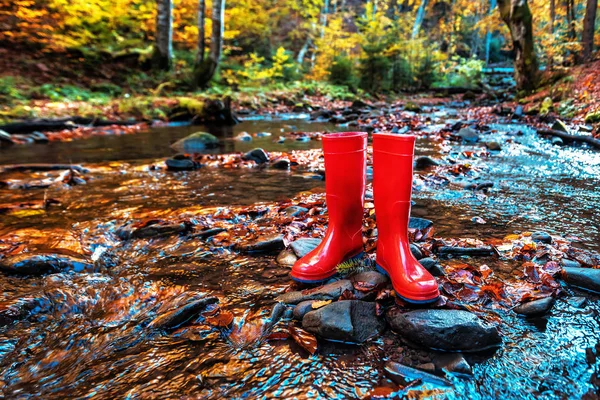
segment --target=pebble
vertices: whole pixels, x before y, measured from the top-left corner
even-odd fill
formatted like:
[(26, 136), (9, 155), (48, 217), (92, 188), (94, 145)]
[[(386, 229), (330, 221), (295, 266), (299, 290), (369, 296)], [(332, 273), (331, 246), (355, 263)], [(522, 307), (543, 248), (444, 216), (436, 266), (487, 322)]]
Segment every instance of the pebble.
[(279, 265), (286, 266), (293, 266), (298, 259), (294, 253), (292, 251), (288, 250), (282, 250), (279, 254), (277, 258), (277, 262)]
[(287, 208), (283, 211), (289, 216), (292, 217), (296, 217), (308, 212), (308, 209), (303, 207), (297, 206), (291, 206)]

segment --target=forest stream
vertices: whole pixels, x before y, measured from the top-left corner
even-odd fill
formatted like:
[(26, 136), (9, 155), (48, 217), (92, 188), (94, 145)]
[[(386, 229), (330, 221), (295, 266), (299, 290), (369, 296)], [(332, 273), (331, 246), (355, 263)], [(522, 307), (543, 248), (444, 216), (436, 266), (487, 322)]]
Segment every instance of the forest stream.
[[(468, 265), (462, 284), (491, 276), (499, 282), (525, 282), (530, 276), (520, 259), (503, 254), (501, 242), (523, 240), (525, 232), (545, 232), (556, 243), (567, 243), (586, 252), (600, 252), (598, 209), (600, 202), (600, 153), (582, 146), (555, 146), (527, 126), (516, 122), (490, 123), (477, 143), (439, 141), (434, 135), (457, 120), (462, 110), (443, 107), (428, 111), (427, 125), (417, 138), (416, 157), (427, 156), (445, 166), (467, 165), (451, 183), (425, 170), (415, 170), (412, 216), (432, 221), (435, 240), (495, 242), (501, 253), (482, 257), (439, 257), (439, 263), (455, 282), (441, 287), (448, 302), (470, 311), (497, 327), (503, 344), (491, 350), (462, 353), (469, 373), (440, 372), (436, 366), (441, 353), (411, 343), (390, 329), (359, 345), (319, 339), (316, 353), (295, 336), (290, 308), (280, 311), (274, 298), (290, 289), (289, 267), (277, 262), (278, 252), (245, 252), (236, 241), (235, 232), (248, 231), (250, 236), (276, 228), (280, 208), (296, 205), (294, 199), (323, 199), (324, 181), (315, 169), (225, 168), (210, 165), (191, 171), (175, 172), (164, 169), (164, 159), (176, 153), (168, 146), (198, 130), (214, 134), (221, 144), (209, 154), (245, 153), (259, 147), (269, 153), (313, 150), (321, 148), (321, 141), (275, 140), (286, 132), (322, 132), (353, 129), (304, 119), (250, 119), (228, 129), (211, 126), (166, 126), (131, 135), (96, 136), (82, 140), (16, 147), (0, 152), (0, 166), (28, 162), (82, 165), (82, 184), (63, 183), (60, 171), (4, 171), (0, 177), (0, 204), (43, 204), (39, 207), (15, 207), (0, 217), (0, 247), (5, 254), (24, 250), (84, 258), (84, 267), (27, 275), (0, 273), (0, 399), (53, 398), (364, 398), (391, 395), (414, 399), (579, 398), (598, 389), (599, 363), (590, 349), (600, 347), (600, 297), (562, 282), (552, 289), (557, 301), (545, 315), (527, 318), (512, 311), (515, 304), (470, 299), (463, 290), (455, 291), (457, 265)], [(194, 300), (217, 298), (189, 322), (162, 326), (164, 316)], [(431, 374), (410, 377), (405, 383), (390, 378), (384, 369), (387, 361), (397, 361), (418, 371), (430, 369)], [(183, 227), (169, 234), (136, 235), (148, 220), (159, 220)], [(307, 233), (303, 225), (320, 211), (317, 205), (310, 218), (285, 219), (288, 227)], [(272, 134), (246, 142), (234, 140), (242, 132)], [(466, 178), (482, 190), (469, 190), (459, 183)], [(483, 143), (498, 142), (498, 148), (488, 152)], [(369, 165), (366, 176), (370, 183), (373, 171)], [(297, 231), (287, 230), (286, 243)], [(422, 249), (432, 254), (435, 243)], [(38, 187), (31, 182), (53, 182)]]

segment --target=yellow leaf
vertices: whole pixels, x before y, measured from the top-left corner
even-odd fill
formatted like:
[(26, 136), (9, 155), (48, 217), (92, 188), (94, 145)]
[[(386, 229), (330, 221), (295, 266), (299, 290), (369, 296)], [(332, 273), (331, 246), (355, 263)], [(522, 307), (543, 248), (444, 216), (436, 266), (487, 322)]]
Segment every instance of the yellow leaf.
[(41, 215), (45, 214), (45, 210), (41, 209), (24, 209), (22, 210), (17, 210), (10, 212), (10, 215), (16, 216), (17, 217), (22, 218)]
[(329, 304), (333, 301), (331, 300), (326, 300), (322, 301), (317, 301), (313, 302), (311, 306), (312, 306), (313, 309), (317, 309)]

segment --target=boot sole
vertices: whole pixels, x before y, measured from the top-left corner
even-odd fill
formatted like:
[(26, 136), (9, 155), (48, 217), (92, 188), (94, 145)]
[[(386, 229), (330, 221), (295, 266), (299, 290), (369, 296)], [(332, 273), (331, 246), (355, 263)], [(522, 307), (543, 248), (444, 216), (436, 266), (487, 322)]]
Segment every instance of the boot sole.
[[(295, 277), (294, 276), (290, 274), (292, 280), (293, 280), (300, 283), (310, 284), (321, 283), (330, 279), (338, 276), (339, 275), (335, 269), (334, 273), (324, 278), (313, 280), (303, 279)], [(347, 261), (359, 259), (363, 257), (364, 256), (364, 252), (360, 252), (360, 253), (354, 256), (344, 260), (340, 262), (340, 264)]]
[[(412, 299), (402, 295), (398, 291), (394, 289), (394, 291), (399, 298), (409, 303), (413, 304), (417, 304), (419, 305), (435, 303), (439, 298), (439, 295), (431, 299), (420, 300)], [(384, 275), (388, 277), (390, 277), (389, 273), (382, 267), (378, 264), (376, 264), (376, 270)]]

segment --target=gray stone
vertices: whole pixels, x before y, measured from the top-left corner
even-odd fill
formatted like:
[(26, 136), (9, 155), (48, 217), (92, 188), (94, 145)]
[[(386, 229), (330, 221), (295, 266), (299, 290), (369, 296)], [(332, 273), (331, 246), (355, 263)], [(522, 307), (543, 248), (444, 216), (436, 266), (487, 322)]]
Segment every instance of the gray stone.
[(533, 241), (547, 244), (551, 244), (552, 242), (552, 237), (548, 233), (541, 231), (536, 232), (532, 233), (531, 238)]
[(94, 270), (94, 265), (91, 261), (81, 257), (77, 257), (69, 255), (49, 253), (22, 253), (17, 255), (7, 256), (0, 260), (0, 270), (10, 274), (25, 275), (35, 275), (37, 276), (49, 273), (56, 273), (64, 271), (68, 271), (81, 272)]
[(203, 132), (196, 132), (178, 141), (170, 146), (177, 151), (187, 153), (191, 153), (198, 152), (204, 150), (208, 148), (214, 148), (218, 146), (218, 139), (213, 135), (209, 133)]
[(214, 297), (207, 297), (205, 298), (195, 300), (183, 306), (167, 312), (158, 316), (153, 320), (152, 320), (148, 326), (149, 329), (164, 330), (177, 328), (196, 317), (210, 304), (215, 304), (219, 302), (218, 298)]
[(423, 257), (423, 255), (420, 248), (416, 245), (413, 243), (410, 244), (410, 249), (413, 256), (418, 260), (422, 259)]
[(445, 275), (445, 271), (443, 267), (435, 260), (431, 258), (427, 257), (428, 258), (423, 258), (419, 260), (419, 263), (429, 272), (434, 276), (443, 276)]
[(465, 127), (465, 128), (460, 129), (457, 134), (462, 140), (463, 142), (468, 143), (475, 143), (479, 141), (479, 134), (473, 129), (469, 127)]
[(267, 153), (261, 148), (257, 148), (248, 152), (242, 157), (244, 160), (248, 160), (256, 162), (258, 164), (263, 164), (269, 162), (269, 157)]
[(276, 297), (275, 300), (282, 303), (289, 304), (297, 304), (304, 301), (311, 300), (336, 300), (341, 296), (344, 291), (348, 290), (353, 291), (353, 283), (348, 279), (336, 281), (313, 289), (309, 289), (301, 291), (294, 291), (285, 293)]
[(538, 316), (546, 314), (552, 307), (556, 300), (552, 297), (548, 297), (542, 299), (536, 300), (521, 304), (513, 309), (515, 313), (526, 316)]
[(600, 269), (570, 267), (564, 267), (562, 277), (564, 281), (574, 286), (593, 292), (600, 293)]
[(343, 300), (325, 306), (316, 310), (307, 313), (302, 320), (302, 325), (304, 329), (323, 338), (338, 341), (358, 343), (362, 343), (378, 334), (385, 329), (385, 321), (377, 317), (376, 312), (376, 304), (357, 300)]
[(10, 134), (2, 130), (0, 130), (0, 147), (9, 146), (11, 146), (15, 144)]
[(262, 236), (254, 240), (247, 243), (239, 244), (235, 244), (235, 249), (242, 252), (254, 253), (255, 252), (265, 253), (269, 253), (281, 250), (285, 247), (284, 243), (283, 236), (278, 234), (273, 234), (271, 235)]
[(367, 284), (366, 286), (375, 288), (373, 290), (384, 287), (389, 281), (388, 277), (376, 271), (366, 271), (357, 274), (351, 277), (351, 281), (354, 283), (362, 282)]
[(575, 296), (577, 297), (572, 297), (566, 300), (571, 305), (576, 308), (584, 308), (587, 302), (587, 300), (585, 297)]
[(303, 257), (318, 246), (321, 242), (321, 239), (317, 238), (300, 238), (290, 244), (290, 246), (298, 258), (302, 258)]
[(402, 313), (398, 308), (393, 308), (385, 315), (393, 330), (413, 343), (430, 349), (457, 352), (471, 352), (484, 350), (499, 346), (502, 341), (496, 327), (486, 324), (475, 315), (469, 312), (460, 310), (446, 310), (438, 309), (418, 310)]
[[(408, 228), (411, 229), (415, 229), (420, 231), (423, 233), (427, 232), (429, 229), (433, 227), (433, 222), (424, 218), (410, 217), (409, 221), (409, 225)], [(422, 241), (426, 239), (428, 235), (424, 235), (420, 240)]]
[(462, 354), (458, 353), (443, 353), (445, 354), (440, 354), (434, 357), (433, 362), (435, 364), (436, 370), (440, 372), (447, 371), (453, 373), (468, 375), (472, 375), (472, 371), (471, 367)]
[(282, 250), (279, 254), (277, 258), (277, 262), (279, 265), (286, 266), (293, 266), (298, 259), (295, 254), (291, 251), (286, 249), (287, 250)]
[(295, 206), (289, 206), (291, 207), (287, 207), (284, 211), (288, 216), (293, 217), (299, 216), (309, 211), (308, 210), (308, 209), (303, 207)]
[(278, 159), (273, 161), (271, 165), (272, 168), (282, 170), (288, 170), (290, 167), (290, 163), (289, 159), (285, 158), (280, 158)]
[(489, 141), (491, 142), (486, 142), (486, 147), (488, 150), (495, 151), (499, 151), (501, 150), (501, 146), (498, 142), (494, 141)]
[(49, 141), (48, 137), (41, 132), (35, 131), (28, 136), (33, 139), (34, 142), (40, 144), (44, 144), (49, 143)]
[(293, 311), (293, 317), (298, 320), (302, 320), (305, 314), (313, 310), (312, 304), (318, 300), (306, 300), (308, 301), (303, 301), (296, 305)]

